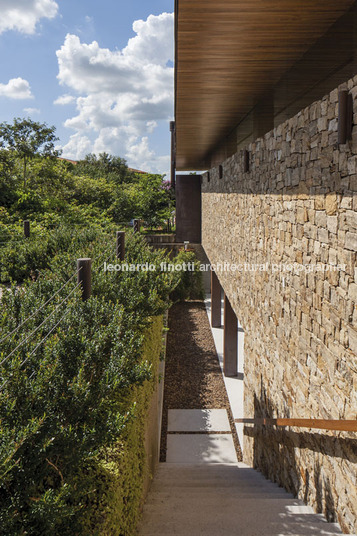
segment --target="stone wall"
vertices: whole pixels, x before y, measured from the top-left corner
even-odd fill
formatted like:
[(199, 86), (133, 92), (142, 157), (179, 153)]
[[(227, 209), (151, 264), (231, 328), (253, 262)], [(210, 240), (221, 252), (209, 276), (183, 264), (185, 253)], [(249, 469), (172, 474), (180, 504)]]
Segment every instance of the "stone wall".
[[(244, 174), (242, 150), (223, 162), (223, 176), (220, 180), (218, 166), (202, 177), (202, 242), (211, 263), (249, 264), (244, 272), (244, 266), (236, 266), (237, 271), (219, 271), (218, 277), (245, 331), (245, 417), (270, 416), (308, 418), (357, 419), (357, 270), (356, 266), (357, 230), (357, 126), (353, 128), (353, 140), (345, 145), (337, 146), (338, 89), (316, 102), (247, 147), (250, 153), (250, 171)], [(245, 461), (297, 495), (332, 519), (338, 520), (345, 531), (357, 531), (357, 434), (292, 428), (282, 429), (246, 426), (245, 432)], [(354, 97), (354, 121), (357, 125), (357, 77), (347, 83)], [(339, 271), (336, 265), (346, 265)]]

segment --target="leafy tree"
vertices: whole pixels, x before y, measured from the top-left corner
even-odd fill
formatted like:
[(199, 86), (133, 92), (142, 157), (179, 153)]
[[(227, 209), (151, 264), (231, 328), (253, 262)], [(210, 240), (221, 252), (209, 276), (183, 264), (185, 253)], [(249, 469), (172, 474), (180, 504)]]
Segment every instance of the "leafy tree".
[(125, 159), (103, 152), (98, 155), (94, 154), (89, 154), (76, 165), (75, 172), (76, 175), (86, 175), (95, 179), (100, 178), (104, 178), (109, 182), (113, 182), (117, 184), (121, 184), (127, 182), (131, 182), (135, 179), (135, 175), (131, 172), (129, 170)]
[(24, 187), (26, 187), (27, 171), (28, 162), (37, 155), (48, 157), (56, 157), (61, 153), (55, 149), (55, 143), (58, 139), (55, 135), (55, 126), (50, 127), (45, 123), (34, 122), (30, 119), (15, 118), (12, 125), (6, 122), (0, 123), (0, 146), (16, 153), (18, 157), (22, 159), (23, 165), (23, 177)]
[(150, 228), (157, 226), (171, 217), (172, 204), (171, 193), (169, 189), (167, 189), (166, 184), (162, 179), (162, 175), (154, 175), (148, 174), (141, 177), (137, 186), (138, 198), (138, 207), (136, 216), (143, 220), (148, 224)]
[(15, 162), (12, 154), (8, 151), (4, 149), (0, 149), (0, 193), (1, 205), (8, 207), (16, 201), (16, 181), (14, 177), (14, 173)]
[(129, 185), (124, 185), (120, 188), (118, 188), (115, 194), (115, 199), (110, 208), (109, 209), (109, 215), (113, 218), (116, 223), (127, 223), (132, 219), (137, 216), (138, 210), (138, 193), (136, 187), (132, 184), (127, 184)]

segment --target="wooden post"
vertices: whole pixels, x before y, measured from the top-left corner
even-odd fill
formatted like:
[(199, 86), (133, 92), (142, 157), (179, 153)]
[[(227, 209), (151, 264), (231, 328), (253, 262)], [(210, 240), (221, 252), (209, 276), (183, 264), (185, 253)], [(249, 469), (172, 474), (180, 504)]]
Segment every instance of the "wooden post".
[(125, 254), (125, 232), (123, 232), (117, 231), (116, 236), (116, 255), (118, 259), (123, 260), (124, 260)]
[(81, 258), (77, 260), (77, 280), (78, 284), (81, 284), (82, 293), (82, 297), (83, 301), (89, 299), (91, 295), (91, 270), (92, 260), (89, 258)]
[(238, 325), (237, 318), (226, 295), (224, 297), (224, 358), (223, 367), (225, 376), (237, 376), (238, 371), (237, 356), (237, 343)]
[(222, 288), (219, 281), (217, 276), (214, 270), (211, 270), (211, 325), (216, 328), (221, 326), (221, 294)]
[(25, 238), (29, 238), (30, 236), (30, 221), (26, 220), (24, 221), (23, 222), (24, 234)]
[(133, 222), (133, 227), (134, 233), (139, 233), (140, 231), (140, 220), (138, 219), (134, 219)]

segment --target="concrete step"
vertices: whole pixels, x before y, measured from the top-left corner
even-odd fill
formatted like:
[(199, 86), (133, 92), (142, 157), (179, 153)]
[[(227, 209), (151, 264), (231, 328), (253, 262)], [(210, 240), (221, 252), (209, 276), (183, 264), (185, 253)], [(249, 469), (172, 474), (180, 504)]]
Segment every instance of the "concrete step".
[(152, 535), (169, 536), (173, 535), (182, 536), (228, 536), (232, 535), (243, 536), (330, 536), (342, 535), (342, 532), (335, 532), (321, 527), (321, 525), (314, 525), (295, 527), (280, 525), (273, 526), (269, 523), (265, 524), (262, 522), (252, 525), (247, 525), (243, 524), (237, 519), (232, 518), (227, 521), (219, 519), (213, 522), (207, 522), (201, 521), (197, 524), (190, 521), (181, 525), (174, 522), (170, 524), (153, 525), (140, 532), (140, 535), (147, 536)]
[(311, 508), (266, 479), (259, 473), (243, 464), (202, 464), (162, 463), (159, 467), (146, 503), (144, 507), (143, 516), (138, 532), (139, 536), (189, 536), (288, 536), (330, 536), (343, 534), (339, 525), (330, 523), (320, 514), (315, 514)]
[(237, 457), (232, 436), (231, 434), (189, 434), (191, 433), (179, 434), (167, 434), (167, 450), (166, 459), (168, 463), (180, 463), (184, 464), (189, 463), (196, 464), (200, 463), (204, 464), (219, 463), (237, 463)]
[(153, 244), (171, 244), (175, 243), (175, 234), (170, 234), (165, 233), (161, 234), (143, 235), (148, 243)]

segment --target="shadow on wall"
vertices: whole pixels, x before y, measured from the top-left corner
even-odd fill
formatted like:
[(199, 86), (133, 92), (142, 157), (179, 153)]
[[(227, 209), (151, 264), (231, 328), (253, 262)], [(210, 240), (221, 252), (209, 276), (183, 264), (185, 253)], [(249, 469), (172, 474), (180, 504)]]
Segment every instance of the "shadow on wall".
[[(295, 138), (300, 138), (302, 155), (292, 151), (289, 143), (275, 138), (275, 131), (272, 131), (249, 146), (250, 170), (244, 173), (244, 155), (245, 151), (241, 150), (223, 162), (223, 178), (219, 180), (219, 168), (215, 167), (208, 173), (202, 175), (202, 193), (260, 195), (282, 195), (305, 200), (331, 193), (352, 197), (357, 188), (357, 184), (348, 181), (347, 160), (353, 157), (355, 153), (352, 149), (352, 140), (345, 146), (337, 146), (337, 131), (329, 134), (333, 137), (327, 147), (321, 148), (318, 160), (311, 160), (310, 151), (311, 139), (307, 128), (302, 127), (295, 133)], [(268, 151), (266, 147), (268, 142), (273, 137), (277, 146), (274, 150)], [(277, 152), (283, 152), (284, 156), (277, 160)], [(281, 174), (277, 177), (277, 166), (281, 167)], [(345, 169), (341, 170), (341, 164)]]
[[(289, 428), (280, 428), (272, 426), (257, 425), (253, 427), (245, 427), (244, 432), (253, 442), (253, 460), (254, 468), (258, 468), (266, 477), (282, 486), (305, 502), (314, 505), (317, 512), (323, 513), (329, 522), (339, 522), (342, 528), (346, 532), (350, 531), (352, 527), (348, 527), (338, 514), (337, 508), (338, 494), (333, 491), (334, 480), (339, 477), (336, 471), (336, 460), (340, 466), (341, 474), (344, 470), (341, 466), (341, 460), (357, 465), (357, 441), (353, 439), (328, 435), (323, 430), (319, 433), (301, 431), (297, 432), (293, 431)], [(255, 394), (254, 400), (255, 418), (273, 418), (277, 416), (273, 406), (263, 389), (260, 401)], [(326, 466), (322, 465), (323, 457), (331, 457), (331, 473), (326, 473)], [(310, 456), (304, 456), (304, 449), (313, 452), (313, 462)]]

